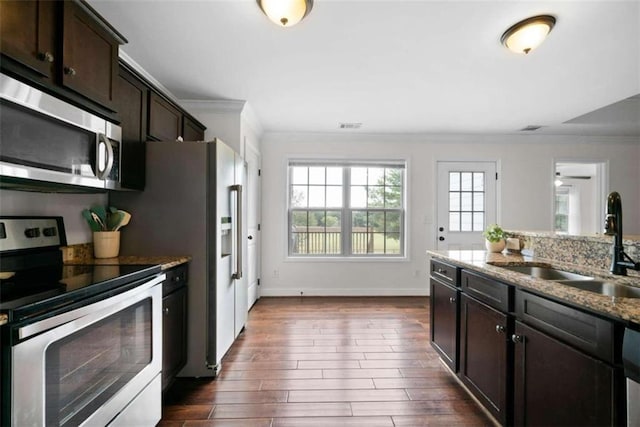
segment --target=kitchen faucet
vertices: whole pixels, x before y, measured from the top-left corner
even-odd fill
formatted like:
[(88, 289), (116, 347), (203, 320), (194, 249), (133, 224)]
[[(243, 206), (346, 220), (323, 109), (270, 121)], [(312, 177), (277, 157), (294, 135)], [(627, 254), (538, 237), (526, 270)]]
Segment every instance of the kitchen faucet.
[(609, 194), (607, 198), (607, 202), (604, 231), (604, 235), (611, 235), (615, 236), (612, 251), (612, 261), (610, 269), (612, 274), (621, 275), (627, 275), (627, 267), (636, 270), (640, 270), (640, 262), (635, 262), (624, 252), (623, 241), (622, 212), (622, 206), (620, 194), (614, 191)]

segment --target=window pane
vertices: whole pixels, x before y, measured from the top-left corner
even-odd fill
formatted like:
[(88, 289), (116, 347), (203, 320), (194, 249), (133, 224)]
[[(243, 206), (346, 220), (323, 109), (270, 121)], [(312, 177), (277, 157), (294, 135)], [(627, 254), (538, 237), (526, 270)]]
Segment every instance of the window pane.
[(325, 183), (325, 168), (323, 167), (310, 167), (309, 170), (309, 184), (324, 185)]
[(307, 200), (307, 196), (308, 186), (302, 186), (294, 185), (293, 187), (292, 185), (291, 204), (292, 207), (308, 207)]
[(367, 194), (366, 187), (362, 186), (352, 186), (351, 189), (351, 201), (350, 206), (354, 208), (361, 208), (366, 207), (367, 203)]
[(342, 187), (336, 186), (327, 186), (326, 189), (326, 207), (342, 207)]
[(459, 211), (460, 209), (460, 193), (458, 192), (453, 192), (449, 193), (449, 210), (452, 211)]
[(385, 254), (385, 233), (369, 233), (369, 245), (367, 253), (381, 254)]
[(351, 170), (351, 184), (354, 185), (366, 185), (367, 183), (367, 168), (357, 167), (352, 167)]
[(388, 233), (399, 233), (401, 229), (400, 218), (400, 214), (395, 212), (387, 212), (385, 216), (385, 231)]
[(368, 207), (373, 207), (377, 208), (380, 207), (384, 207), (384, 186), (368, 186)]
[(464, 192), (462, 193), (461, 194), (461, 211), (471, 211), (472, 209), (472, 193), (468, 192)]
[(473, 175), (473, 190), (476, 191), (484, 191), (484, 172), (475, 172)]
[(328, 185), (342, 185), (343, 171), (343, 167), (327, 167), (326, 170), (326, 179)]
[(460, 174), (457, 172), (450, 172), (449, 175), (449, 190), (452, 191), (459, 191), (460, 189)]
[(484, 193), (473, 193), (473, 199), (474, 197), (473, 206), (473, 210), (476, 211), (484, 211)]
[(458, 212), (450, 212), (449, 215), (449, 231), (460, 231), (460, 213)]
[(403, 169), (397, 168), (385, 168), (385, 186), (396, 186), (400, 187), (403, 183)]
[(292, 184), (307, 184), (308, 182), (308, 168), (306, 167), (294, 166), (296, 167), (292, 167)]
[(473, 231), (483, 231), (484, 229), (484, 213), (482, 212), (474, 212), (473, 215)]
[(384, 168), (368, 168), (368, 182), (366, 182), (370, 185), (384, 185), (384, 179), (385, 173)]
[(292, 231), (306, 231), (308, 223), (307, 212), (305, 211), (294, 211), (292, 214)]
[(474, 175), (470, 172), (462, 172), (461, 175), (461, 190), (464, 191), (471, 191), (472, 189), (472, 175)]
[(385, 189), (385, 202), (384, 207), (389, 208), (402, 208), (402, 187), (394, 186), (386, 186)]
[(325, 207), (325, 186), (309, 186), (309, 207)]
[(313, 229), (314, 232), (323, 231), (324, 233), (325, 217), (325, 211), (314, 211), (310, 212), (309, 219), (309, 229)]
[(472, 221), (472, 214), (468, 212), (462, 212), (461, 215), (461, 231), (471, 231), (473, 230)]
[(386, 254), (401, 254), (400, 241), (400, 233), (386, 233)]
[(308, 254), (307, 247), (307, 233), (291, 233), (291, 237), (292, 241), (291, 250), (293, 254)]
[(365, 211), (353, 211), (352, 214), (352, 229), (355, 230), (362, 231), (366, 231), (367, 223), (367, 212)]
[(384, 226), (385, 227), (384, 212), (370, 212), (368, 218), (368, 230), (376, 232), (385, 232)]
[(342, 215), (340, 211), (327, 211), (326, 216), (325, 223), (327, 232), (340, 232), (342, 223), (341, 216)]

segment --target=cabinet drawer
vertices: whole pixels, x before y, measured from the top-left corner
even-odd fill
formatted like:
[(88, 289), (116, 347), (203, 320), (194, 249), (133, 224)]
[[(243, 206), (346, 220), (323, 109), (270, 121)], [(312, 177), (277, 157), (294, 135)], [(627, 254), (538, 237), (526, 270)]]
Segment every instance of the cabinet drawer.
[(163, 283), (163, 296), (165, 296), (177, 289), (183, 286), (187, 286), (188, 274), (188, 264), (184, 264), (166, 271), (166, 279)]
[(443, 262), (432, 259), (430, 267), (431, 276), (439, 279), (445, 283), (455, 286), (459, 285), (460, 272), (460, 268), (454, 266)]
[(514, 288), (503, 283), (463, 270), (461, 274), (461, 283), (463, 291), (468, 294), (487, 304), (492, 307), (504, 312), (508, 312), (512, 310), (513, 304), (513, 296)]
[(516, 294), (516, 316), (524, 322), (576, 348), (610, 363), (614, 363), (616, 358), (614, 349), (615, 327), (614, 322), (566, 306), (526, 292), (518, 290)]

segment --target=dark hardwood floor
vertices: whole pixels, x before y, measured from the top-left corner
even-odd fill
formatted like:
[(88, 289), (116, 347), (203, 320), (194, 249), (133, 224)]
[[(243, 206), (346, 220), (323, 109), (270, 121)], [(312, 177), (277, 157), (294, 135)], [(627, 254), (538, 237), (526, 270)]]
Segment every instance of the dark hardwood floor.
[(246, 329), (224, 358), (221, 373), (217, 379), (178, 379), (165, 396), (161, 426), (323, 427), (336, 426), (492, 426), (491, 422), (445, 369), (429, 344), (429, 306), (427, 297), (333, 298), (304, 297), (300, 298), (263, 298), (251, 309)]

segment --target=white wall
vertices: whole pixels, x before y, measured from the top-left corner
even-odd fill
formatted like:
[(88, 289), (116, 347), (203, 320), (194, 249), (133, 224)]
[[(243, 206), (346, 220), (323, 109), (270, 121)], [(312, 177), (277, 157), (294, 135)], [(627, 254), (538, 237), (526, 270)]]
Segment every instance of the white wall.
[(0, 215), (14, 215), (63, 216), (68, 244), (88, 243), (92, 241), (92, 234), (86, 222), (82, 216), (80, 211), (93, 205), (107, 205), (107, 194), (70, 194), (30, 192), (6, 190), (0, 190)]
[[(360, 135), (354, 134), (267, 134), (262, 137), (262, 283), (261, 296), (299, 295), (301, 291), (306, 295), (426, 295), (428, 291), (426, 250), (435, 247), (436, 232), (435, 218), (436, 162), (440, 160), (497, 160), (500, 177), (498, 184), (498, 220), (504, 228), (518, 230), (551, 230), (554, 170), (554, 161), (558, 158), (609, 162), (610, 188), (619, 191), (623, 198), (625, 231), (630, 234), (640, 234), (640, 145), (636, 139), (553, 136), (472, 136)], [(407, 259), (402, 261), (287, 260), (286, 207), (286, 164), (289, 157), (300, 158), (341, 158), (358, 159), (381, 158), (404, 159), (408, 160)]]

